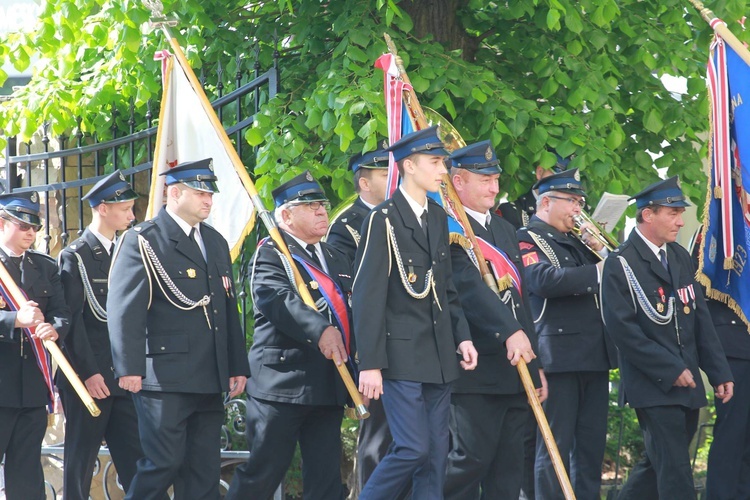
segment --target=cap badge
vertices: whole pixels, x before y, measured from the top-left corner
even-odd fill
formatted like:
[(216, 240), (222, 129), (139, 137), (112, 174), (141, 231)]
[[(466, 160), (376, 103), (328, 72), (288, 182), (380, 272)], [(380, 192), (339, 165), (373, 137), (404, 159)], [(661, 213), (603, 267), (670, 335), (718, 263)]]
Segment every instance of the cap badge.
[(208, 164), (208, 169), (213, 172), (214, 171), (213, 166), (213, 160), (210, 160)]
[(37, 203), (38, 201), (38, 196), (36, 192), (32, 192), (30, 197), (30, 201), (33, 203)]
[(312, 174), (308, 171), (307, 173), (306, 171), (306, 180), (309, 182), (313, 182), (314, 178), (313, 180)]
[(121, 171), (119, 171), (119, 178), (121, 181), (125, 181), (124, 175), (123, 175)]
[(489, 145), (484, 155), (485, 159), (489, 162), (492, 158), (492, 151)]
[(580, 182), (580, 173), (577, 169), (574, 174), (574, 178), (575, 180)]
[(387, 149), (389, 145), (388, 144), (387, 140), (383, 140), (382, 145), (382, 149)]

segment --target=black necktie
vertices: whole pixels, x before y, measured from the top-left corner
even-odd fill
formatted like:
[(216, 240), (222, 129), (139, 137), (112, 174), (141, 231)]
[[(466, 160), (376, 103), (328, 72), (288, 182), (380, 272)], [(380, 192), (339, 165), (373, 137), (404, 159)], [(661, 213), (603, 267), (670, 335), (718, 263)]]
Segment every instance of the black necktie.
[(423, 210), (423, 211), (420, 217), (421, 221), (421, 226), (423, 231), (426, 238), (428, 238), (428, 234), (427, 215), (427, 210)]
[(306, 248), (311, 257), (313, 261), (318, 267), (322, 269), (322, 265), (320, 261), (314, 244), (307, 244)]
[(9, 257), (9, 261), (11, 265), (8, 268), (9, 273), (16, 283), (16, 284), (20, 285), (22, 280), (22, 273), (21, 269), (22, 257)]
[(669, 268), (665, 250), (661, 249), (660, 248), (659, 253), (660, 261), (663, 266), (667, 272), (669, 272)]
[(189, 236), (190, 240), (195, 244), (200, 254), (203, 256), (203, 257), (205, 261), (206, 257), (203, 252), (200, 245), (197, 240), (196, 234), (196, 230), (193, 226), (190, 231)]

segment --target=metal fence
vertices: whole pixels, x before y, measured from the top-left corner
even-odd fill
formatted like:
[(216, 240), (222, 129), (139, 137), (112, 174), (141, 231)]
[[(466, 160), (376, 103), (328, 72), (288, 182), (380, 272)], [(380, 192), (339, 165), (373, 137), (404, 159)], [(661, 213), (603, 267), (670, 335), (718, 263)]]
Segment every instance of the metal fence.
[[(152, 110), (159, 110), (159, 102), (149, 102), (146, 111), (136, 110), (132, 102), (113, 103), (111, 109), (110, 130), (100, 134), (83, 134), (80, 125), (67, 135), (52, 137), (50, 123), (42, 124), (37, 135), (27, 143), (13, 137), (6, 137), (5, 165), (0, 165), (0, 191), (4, 193), (34, 191), (39, 193), (42, 206), (43, 230), (38, 233), (37, 248), (53, 256), (82, 233), (91, 218), (81, 199), (87, 186), (93, 185), (104, 175), (120, 168), (141, 196), (135, 207), (136, 216), (142, 219), (147, 203), (157, 128)], [(260, 107), (279, 92), (278, 40), (274, 41), (273, 66), (262, 73), (256, 46), (253, 62), (237, 55), (235, 63), (238, 69), (235, 75), (227, 75), (219, 62), (215, 70), (215, 80), (207, 87), (205, 73), (201, 73), (200, 80), (220, 120), (244, 164), (253, 168), (255, 151), (244, 143), (244, 131), (251, 126)], [(244, 400), (232, 400), (225, 407), (226, 417), (222, 432), (222, 468), (244, 461), (248, 452), (236, 449), (244, 446)], [(121, 498), (115, 470), (107, 461), (103, 473), (98, 475), (105, 498)], [(43, 455), (49, 463), (62, 463), (63, 444), (43, 447)], [(239, 300), (244, 319), (248, 292), (240, 286)], [(60, 486), (48, 483), (48, 498), (55, 498), (61, 493)], [(104, 464), (103, 458), (110, 453), (103, 446), (98, 463)], [(240, 277), (246, 265), (243, 260), (240, 264)], [(220, 480), (222, 491), (226, 490), (227, 484)], [(275, 498), (283, 498), (280, 488)]]

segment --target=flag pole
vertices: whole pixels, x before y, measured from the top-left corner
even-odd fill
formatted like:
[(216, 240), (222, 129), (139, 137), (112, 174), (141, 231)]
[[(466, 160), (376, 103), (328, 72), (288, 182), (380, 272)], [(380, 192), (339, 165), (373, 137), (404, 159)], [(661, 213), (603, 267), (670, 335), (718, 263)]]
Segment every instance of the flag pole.
[[(538, 397), (525, 360), (521, 357), (516, 367), (520, 377), (549, 453), (556, 474), (566, 500), (575, 500), (575, 494), (566, 471), (555, 440)], [(471, 244), (480, 268), (480, 272), (485, 282), (495, 293), (499, 293), (495, 279), (490, 271), (464, 210), (463, 206), (454, 188), (449, 174), (443, 175), (444, 192), (458, 220)], [(401, 78), (410, 87), (404, 100), (411, 114), (418, 130), (429, 127), (426, 118), (403, 65), (402, 60), (398, 56), (396, 47), (389, 35), (384, 32), (384, 36), (389, 52), (395, 57), (397, 67)]]
[(708, 8), (699, 0), (688, 0), (696, 10), (698, 10), (704, 20), (713, 28), (714, 32), (727, 42), (727, 43), (750, 67), (750, 52), (747, 48), (731, 31), (727, 26), (725, 22), (716, 16), (713, 11)]
[[(177, 60), (185, 73), (212, 125), (217, 134), (220, 138), (234, 165), (243, 165), (241, 160), (220, 122), (178, 42), (172, 35), (169, 29), (169, 25), (174, 25), (175, 21), (167, 20), (163, 13), (163, 7), (159, 0), (144, 0), (144, 4), (149, 8), (154, 16), (152, 20), (152, 26), (159, 28), (167, 38)], [(270, 211), (266, 209), (252, 180), (244, 168), (237, 170), (241, 180), (250, 197), (256, 212), (264, 224), (271, 238), (290, 264), (294, 276), (296, 287), (302, 300), (310, 307), (317, 311), (314, 301), (292, 257), (277, 225)], [(369, 417), (369, 412), (343, 360), (338, 360), (335, 356), (334, 363), (355, 406), (357, 417), (363, 419)]]

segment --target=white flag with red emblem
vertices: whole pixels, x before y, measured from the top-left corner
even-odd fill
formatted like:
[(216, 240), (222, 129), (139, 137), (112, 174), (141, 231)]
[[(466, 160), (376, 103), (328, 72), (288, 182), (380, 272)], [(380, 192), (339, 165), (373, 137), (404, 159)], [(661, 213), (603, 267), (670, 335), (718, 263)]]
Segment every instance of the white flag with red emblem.
[(192, 86), (188, 73), (197, 82), (191, 68), (182, 66), (179, 59), (166, 51), (159, 51), (154, 58), (162, 61), (163, 92), (154, 158), (150, 196), (146, 219), (154, 217), (165, 203), (165, 177), (159, 174), (181, 163), (209, 158), (213, 158), (213, 168), (218, 180), (219, 193), (214, 194), (211, 215), (206, 221), (224, 236), (228, 243), (233, 261), (238, 256), (244, 239), (252, 230), (256, 218), (248, 187), (252, 183), (247, 172), (202, 89)]

